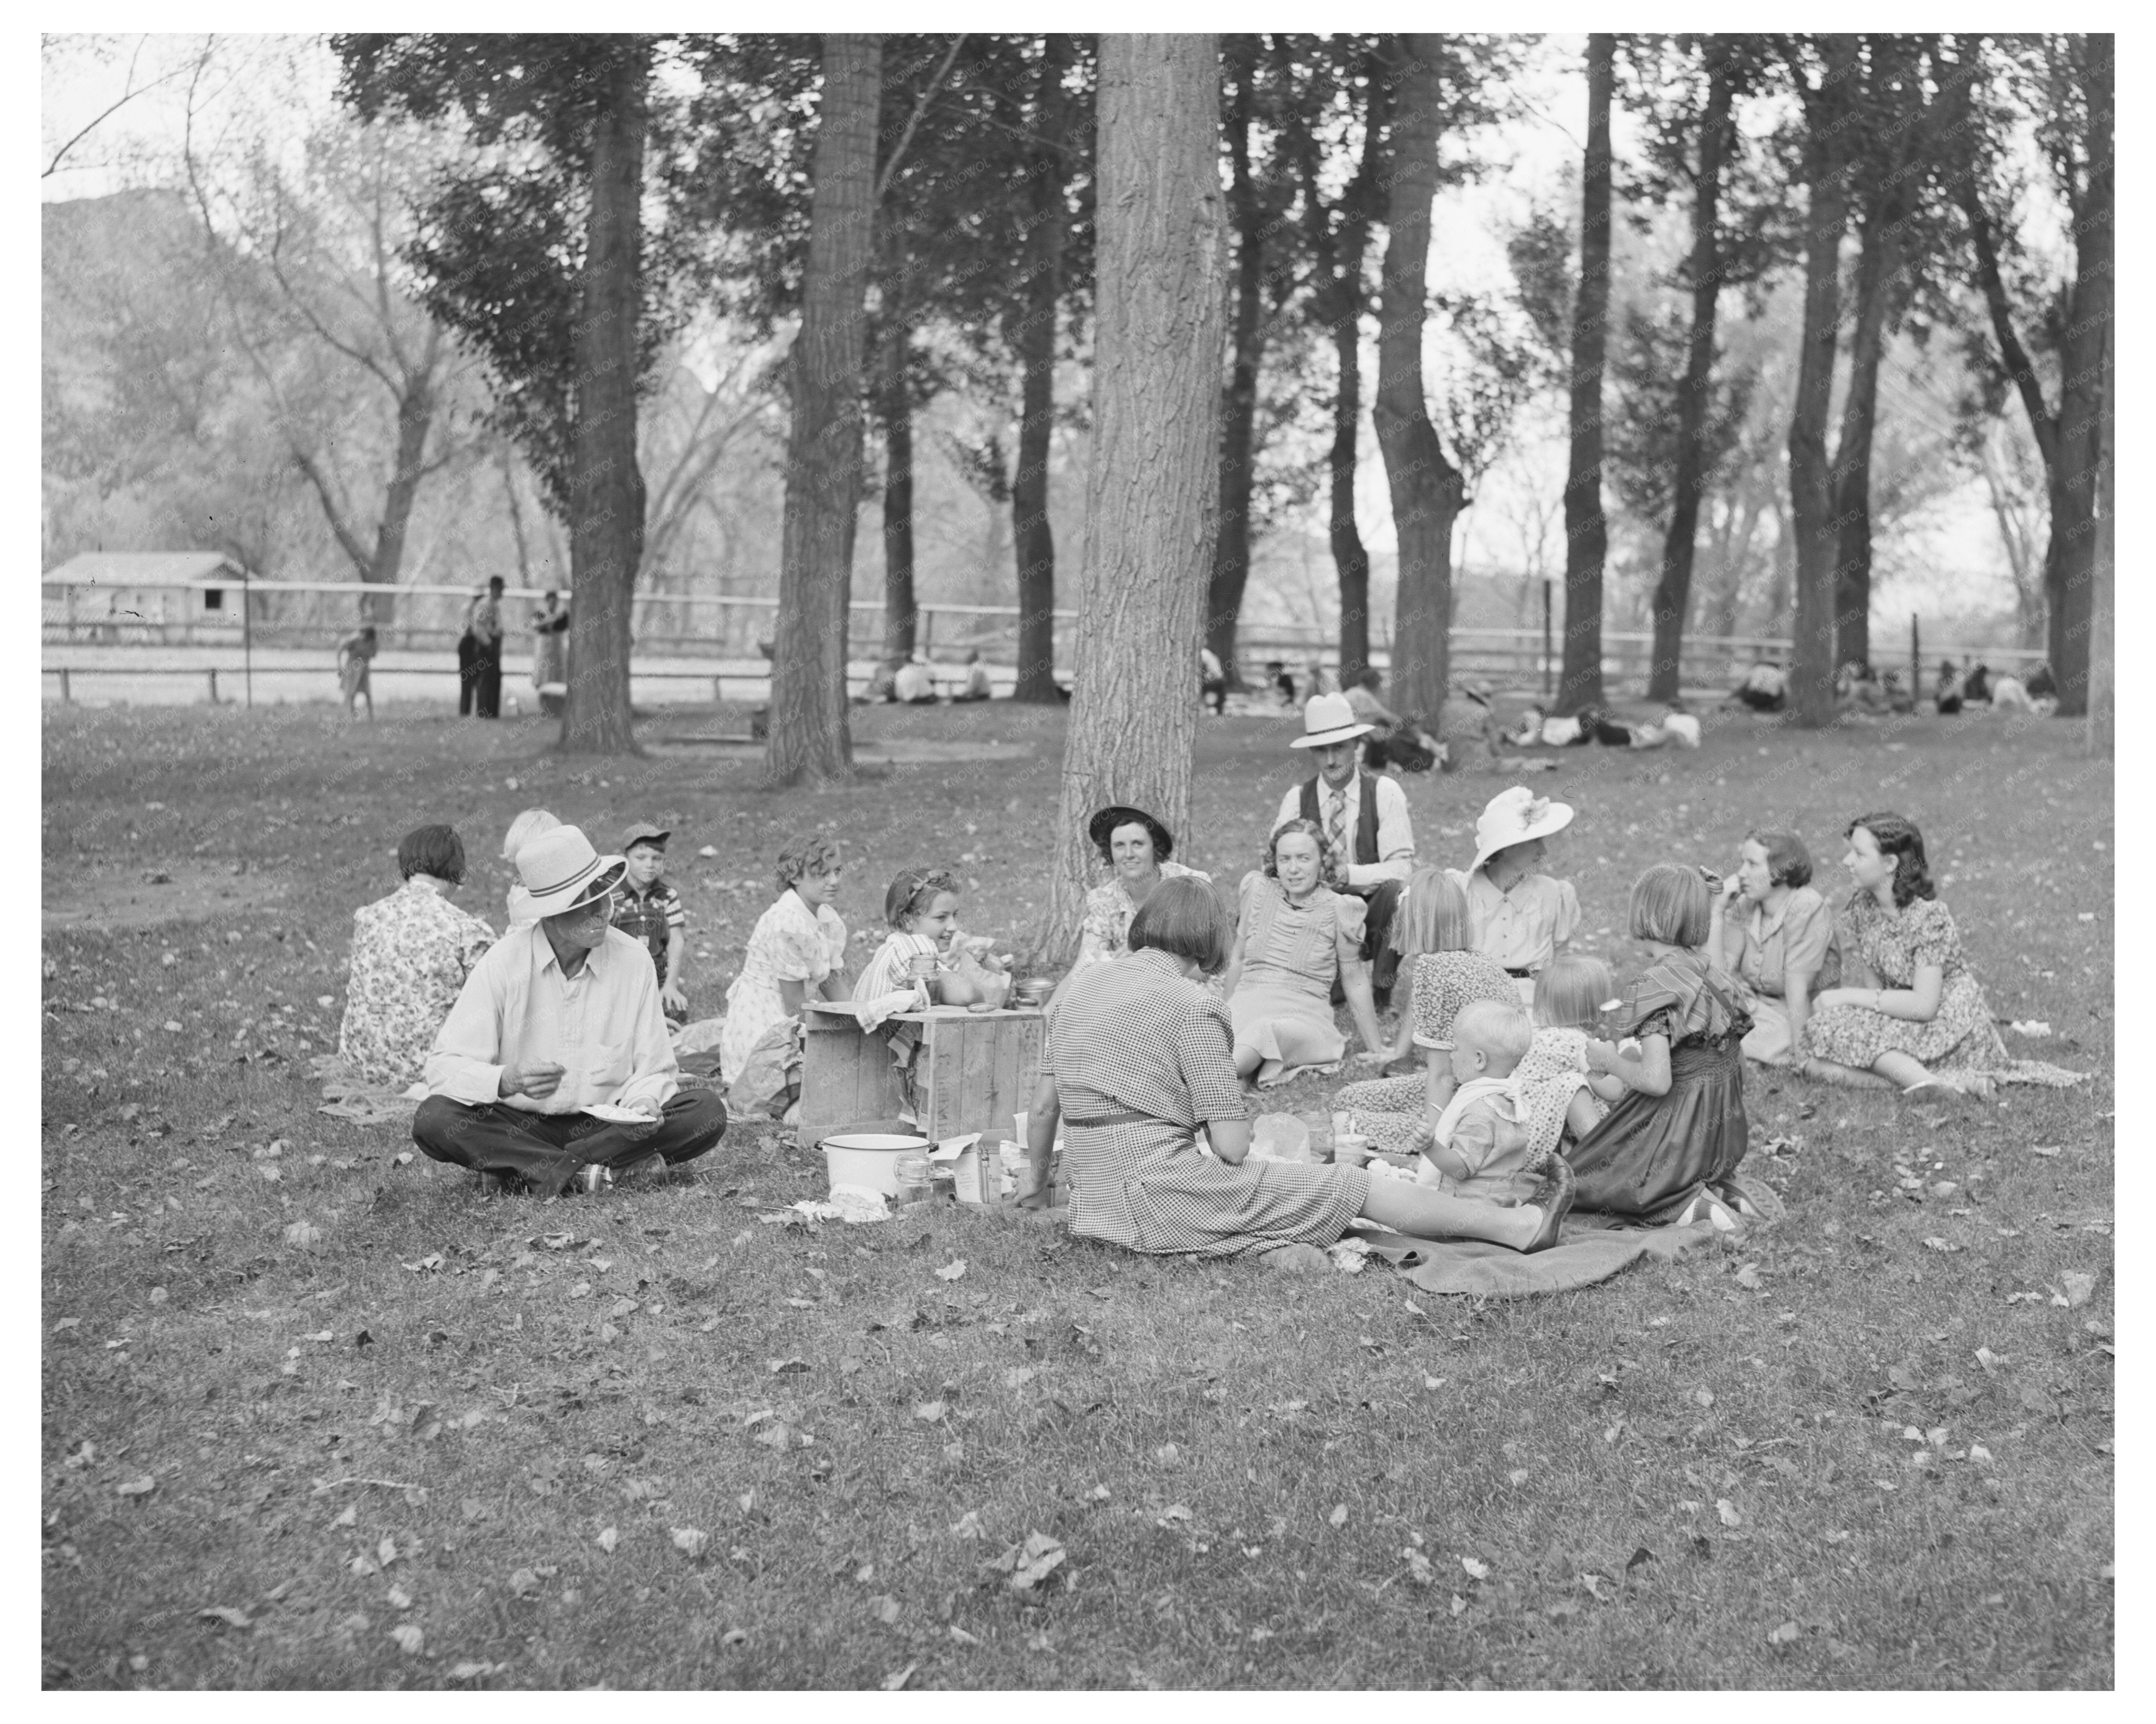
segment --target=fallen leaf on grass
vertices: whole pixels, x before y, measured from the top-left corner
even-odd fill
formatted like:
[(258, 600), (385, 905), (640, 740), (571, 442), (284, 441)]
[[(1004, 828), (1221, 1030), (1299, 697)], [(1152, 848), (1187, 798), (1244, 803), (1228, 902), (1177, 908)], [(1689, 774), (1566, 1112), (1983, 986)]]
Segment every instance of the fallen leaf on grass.
[(1507, 1473), (1508, 1483), (1516, 1487), (1524, 1485), (1532, 1475), (1531, 1470), (1527, 1469), (1516, 1469)]
[(956, 1260), (936, 1271), (937, 1278), (948, 1281), (955, 1281), (966, 1275), (967, 1265), (965, 1260)]
[(417, 1656), (423, 1651), (424, 1642), (424, 1631), (416, 1624), (401, 1624), (389, 1630), (391, 1636), (408, 1656)]
[(1761, 1280), (1756, 1264), (1748, 1262), (1739, 1266), (1735, 1274), (1735, 1279), (1738, 1285), (1748, 1290), (1755, 1290), (1761, 1286)]
[(357, 1503), (346, 1507), (330, 1524), (331, 1527), (349, 1527), (357, 1525)]
[(387, 1600), (393, 1608), (401, 1610), (409, 1610), (413, 1602), (412, 1597), (401, 1588), (391, 1588), (387, 1594)]
[(512, 1592), (521, 1598), (528, 1597), (537, 1590), (540, 1584), (539, 1577), (531, 1568), (525, 1568), (513, 1572), (509, 1578), (508, 1583)]
[(1800, 1638), (1802, 1631), (1798, 1623), (1794, 1620), (1785, 1620), (1769, 1631), (1767, 1637), (1770, 1644), (1781, 1644), (1793, 1642)]
[(912, 1415), (917, 1419), (926, 1423), (937, 1423), (944, 1418), (947, 1409), (947, 1403), (940, 1399), (915, 1405)]
[(1014, 1390), (1021, 1388), (1036, 1375), (1034, 1367), (1010, 1367), (1004, 1371), (1003, 1379), (1005, 1388)]
[(1726, 1497), (1717, 1499), (1716, 1510), (1722, 1524), (1729, 1527), (1734, 1527), (1743, 1525), (1743, 1518), (1730, 1500)]
[(1714, 1403), (1715, 1397), (1712, 1390), (1703, 1387), (1696, 1391), (1692, 1398), (1699, 1406), (1704, 1408), (1712, 1407)]
[(2088, 1302), (2092, 1295), (2096, 1276), (2087, 1272), (2066, 1272), (2061, 1278), (2068, 1306), (2075, 1309)]
[(949, 1624), (948, 1630), (951, 1637), (957, 1644), (966, 1646), (976, 1646), (980, 1644), (979, 1638), (955, 1624)]
[(985, 1533), (977, 1511), (969, 1510), (957, 1521), (952, 1524), (949, 1529), (952, 1535), (961, 1539), (975, 1540), (985, 1537)]
[(797, 1374), (808, 1373), (811, 1367), (805, 1360), (798, 1357), (772, 1360), (767, 1361), (767, 1370), (770, 1374)]
[(1023, 1545), (1013, 1545), (998, 1558), (980, 1564), (983, 1575), (1007, 1575), (1006, 1584), (1013, 1592), (1024, 1593), (1033, 1591), (1066, 1560), (1067, 1552), (1060, 1541), (1038, 1530), (1029, 1532)]
[(596, 1541), (603, 1551), (611, 1555), (615, 1549), (619, 1541), (618, 1528), (609, 1525), (598, 1534)]
[(496, 1674), (509, 1668), (507, 1664), (480, 1660), (461, 1660), (449, 1668), (447, 1674), (451, 1680), (467, 1680)]
[(157, 1488), (157, 1481), (154, 1476), (146, 1475), (139, 1478), (124, 1482), (116, 1486), (116, 1493), (123, 1496), (136, 1496), (147, 1495)]
[(384, 1568), (396, 1560), (399, 1553), (393, 1537), (385, 1537), (379, 1542), (377, 1550), (377, 1560)]
[(727, 1629), (721, 1637), (720, 1643), (721, 1647), (729, 1649), (747, 1644), (749, 1637), (747, 1632), (738, 1628)]
[(1344, 1502), (1335, 1506), (1327, 1516), (1329, 1524), (1336, 1529), (1344, 1526), (1348, 1517), (1348, 1508)]
[(1434, 1583), (1435, 1572), (1430, 1562), (1423, 1552), (1410, 1547), (1403, 1549), (1401, 1553), (1406, 1562), (1411, 1582), (1419, 1586), (1429, 1586)]
[(1171, 1442), (1158, 1446), (1152, 1452), (1152, 1458), (1157, 1464), (1164, 1466), (1173, 1466), (1180, 1461), (1180, 1452), (1177, 1444)]
[(903, 1689), (917, 1668), (917, 1663), (910, 1663), (901, 1669), (889, 1675), (883, 1679), (880, 1686), (886, 1691), (898, 1691)]
[(1460, 1559), (1463, 1569), (1471, 1578), (1478, 1581), (1486, 1578), (1491, 1571), (1487, 1564), (1474, 1557), (1463, 1555)]
[(2038, 1146), (2031, 1145), (2030, 1152), (2039, 1157), (2047, 1158), (2054, 1158), (2061, 1155), (2061, 1146), (2054, 1145)]
[(761, 1445), (783, 1450), (791, 1444), (793, 1438), (791, 1428), (783, 1422), (777, 1422), (767, 1425), (756, 1432), (753, 1439)]
[(673, 1546), (694, 1562), (701, 1559), (708, 1546), (708, 1535), (700, 1528), (670, 1528), (670, 1537)]
[(321, 1229), (305, 1219), (289, 1224), (283, 1230), (283, 1238), (288, 1244), (299, 1248), (309, 1248), (319, 1244), (323, 1237)]
[(895, 1596), (887, 1593), (873, 1596), (868, 1602), (872, 1614), (886, 1625), (896, 1625), (901, 1614), (901, 1606)]
[(1942, 1237), (1932, 1236), (1924, 1238), (1922, 1243), (1927, 1249), (1943, 1254), (1949, 1254), (1962, 1251), (1963, 1247)]
[(254, 1621), (244, 1610), (231, 1607), (207, 1607), (198, 1612), (198, 1618), (221, 1621), (229, 1626), (243, 1629), (251, 1628)]

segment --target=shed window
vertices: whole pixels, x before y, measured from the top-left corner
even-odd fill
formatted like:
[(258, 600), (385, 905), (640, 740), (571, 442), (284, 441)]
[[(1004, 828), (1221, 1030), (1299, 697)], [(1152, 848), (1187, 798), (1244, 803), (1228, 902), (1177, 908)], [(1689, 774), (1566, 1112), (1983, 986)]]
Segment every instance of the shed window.
[(203, 593), (203, 607), (205, 610), (217, 611), (223, 609), (223, 590), (220, 588), (206, 588)]

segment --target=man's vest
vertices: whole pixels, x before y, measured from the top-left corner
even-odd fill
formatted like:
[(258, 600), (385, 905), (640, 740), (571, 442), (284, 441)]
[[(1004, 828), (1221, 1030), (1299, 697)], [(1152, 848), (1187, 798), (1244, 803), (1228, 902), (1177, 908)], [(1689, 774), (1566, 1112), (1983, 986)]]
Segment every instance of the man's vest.
[[(1379, 859), (1378, 849), (1376, 779), (1368, 773), (1357, 774), (1360, 789), (1360, 806), (1354, 844), (1353, 862), (1358, 865), (1375, 865)], [(1319, 778), (1314, 777), (1302, 786), (1300, 807), (1301, 816), (1324, 829), (1318, 798)]]

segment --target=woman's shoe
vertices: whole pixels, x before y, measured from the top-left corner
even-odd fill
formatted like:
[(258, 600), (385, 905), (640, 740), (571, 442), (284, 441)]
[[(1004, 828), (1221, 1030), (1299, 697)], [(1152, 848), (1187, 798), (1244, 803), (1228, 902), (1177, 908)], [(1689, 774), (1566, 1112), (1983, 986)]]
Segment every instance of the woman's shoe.
[(1577, 1183), (1572, 1169), (1562, 1156), (1551, 1156), (1541, 1178), (1523, 1202), (1541, 1207), (1543, 1219), (1533, 1238), (1522, 1249), (1523, 1255), (1538, 1252), (1558, 1244), (1562, 1220), (1573, 1205)]

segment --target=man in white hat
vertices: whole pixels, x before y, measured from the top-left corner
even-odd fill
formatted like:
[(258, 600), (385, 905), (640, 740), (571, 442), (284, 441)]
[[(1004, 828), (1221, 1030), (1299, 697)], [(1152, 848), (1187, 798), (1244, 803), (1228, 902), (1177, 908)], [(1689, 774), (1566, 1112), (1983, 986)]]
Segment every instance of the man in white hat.
[(1373, 965), (1373, 993), (1381, 1007), (1389, 997), (1399, 965), (1389, 936), (1397, 900), (1414, 866), (1414, 843), (1404, 792), (1396, 779), (1362, 771), (1357, 742), (1374, 728), (1357, 720), (1353, 706), (1343, 694), (1313, 695), (1305, 707), (1305, 733), (1289, 746), (1312, 751), (1317, 775), (1286, 793), (1274, 828), (1300, 817), (1317, 822), (1335, 854), (1343, 859), (1344, 890), (1365, 900), (1367, 907), (1362, 958)]
[(680, 1090), (653, 961), (644, 945), (610, 926), (612, 893), (624, 875), (624, 858), (598, 855), (578, 827), (560, 825), (526, 842), (514, 859), (538, 920), (511, 929), (474, 968), (436, 1039), (424, 1073), (430, 1093), (413, 1117), (413, 1140), (429, 1157), (476, 1169), (492, 1180), (511, 1175), (551, 1195), (567, 1188), (585, 1168), (613, 1171), (684, 1162), (706, 1152), (721, 1139), (727, 1121), (724, 1102), (710, 1090)]

